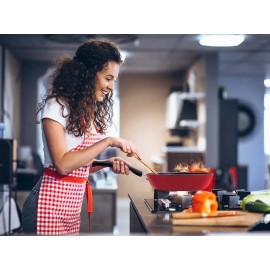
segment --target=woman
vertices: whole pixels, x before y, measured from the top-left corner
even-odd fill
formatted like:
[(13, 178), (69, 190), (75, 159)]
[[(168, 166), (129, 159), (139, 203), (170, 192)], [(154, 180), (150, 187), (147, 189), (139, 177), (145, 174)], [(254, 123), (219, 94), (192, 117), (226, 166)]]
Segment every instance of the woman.
[[(88, 213), (92, 212), (92, 191), (87, 180), (88, 175), (104, 167), (91, 167), (92, 160), (109, 147), (117, 147), (131, 157), (138, 152), (132, 143), (124, 139), (115, 137), (106, 137), (102, 139), (100, 135), (105, 134), (112, 119), (113, 91), (115, 82), (118, 77), (119, 69), (122, 62), (119, 51), (114, 43), (104, 40), (87, 41), (79, 47), (73, 59), (66, 56), (58, 59), (57, 65), (47, 89), (48, 93), (39, 106), (37, 113), (41, 112), (45, 163), (43, 176), (33, 189), (24, 204), (22, 212), (22, 225), (24, 233), (31, 233), (41, 235), (78, 235), (80, 227), (80, 215), (85, 189), (88, 201)], [(112, 169), (114, 173), (129, 174), (128, 163), (118, 157), (108, 159), (113, 163)]]

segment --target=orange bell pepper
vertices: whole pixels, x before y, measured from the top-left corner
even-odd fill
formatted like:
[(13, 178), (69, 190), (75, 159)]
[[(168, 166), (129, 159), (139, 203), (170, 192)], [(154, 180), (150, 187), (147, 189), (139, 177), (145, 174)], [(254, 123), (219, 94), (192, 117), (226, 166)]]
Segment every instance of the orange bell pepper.
[(193, 195), (192, 204), (192, 212), (204, 213), (209, 214), (213, 214), (217, 211), (218, 207), (218, 203), (216, 199), (216, 195), (214, 193), (207, 191), (199, 190)]

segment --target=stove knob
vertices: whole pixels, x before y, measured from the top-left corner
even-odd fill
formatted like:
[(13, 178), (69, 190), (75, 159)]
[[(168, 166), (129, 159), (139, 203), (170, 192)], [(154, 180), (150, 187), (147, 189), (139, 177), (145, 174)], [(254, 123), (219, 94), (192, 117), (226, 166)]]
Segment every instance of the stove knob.
[(221, 210), (227, 210), (237, 208), (239, 199), (240, 197), (234, 193), (227, 192), (227, 193), (221, 195)]
[(212, 189), (212, 191), (216, 196), (218, 204), (218, 210), (221, 210), (222, 208), (222, 203), (221, 201), (222, 195), (227, 193), (227, 191), (223, 189)]

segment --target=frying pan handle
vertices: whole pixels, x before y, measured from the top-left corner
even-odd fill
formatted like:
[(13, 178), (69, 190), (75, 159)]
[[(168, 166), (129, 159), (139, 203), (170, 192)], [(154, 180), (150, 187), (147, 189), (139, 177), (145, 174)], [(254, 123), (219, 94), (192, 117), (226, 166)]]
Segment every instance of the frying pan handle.
[[(92, 164), (93, 167), (98, 166), (111, 167), (112, 169), (113, 165), (112, 162), (100, 161), (93, 161)], [(127, 165), (130, 171), (132, 172), (136, 175), (141, 177), (142, 175), (142, 171), (139, 170), (129, 165)]]

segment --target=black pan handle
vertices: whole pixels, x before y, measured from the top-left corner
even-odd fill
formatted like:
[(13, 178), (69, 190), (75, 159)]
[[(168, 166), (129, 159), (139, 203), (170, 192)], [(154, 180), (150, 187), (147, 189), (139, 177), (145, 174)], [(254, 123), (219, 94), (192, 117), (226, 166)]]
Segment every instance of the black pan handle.
[[(93, 167), (98, 166), (111, 167), (112, 169), (113, 165), (112, 162), (100, 161), (93, 161), (92, 164)], [(141, 173), (143, 172), (129, 165), (127, 165), (130, 171), (134, 173), (136, 175), (141, 177), (143, 173)]]

